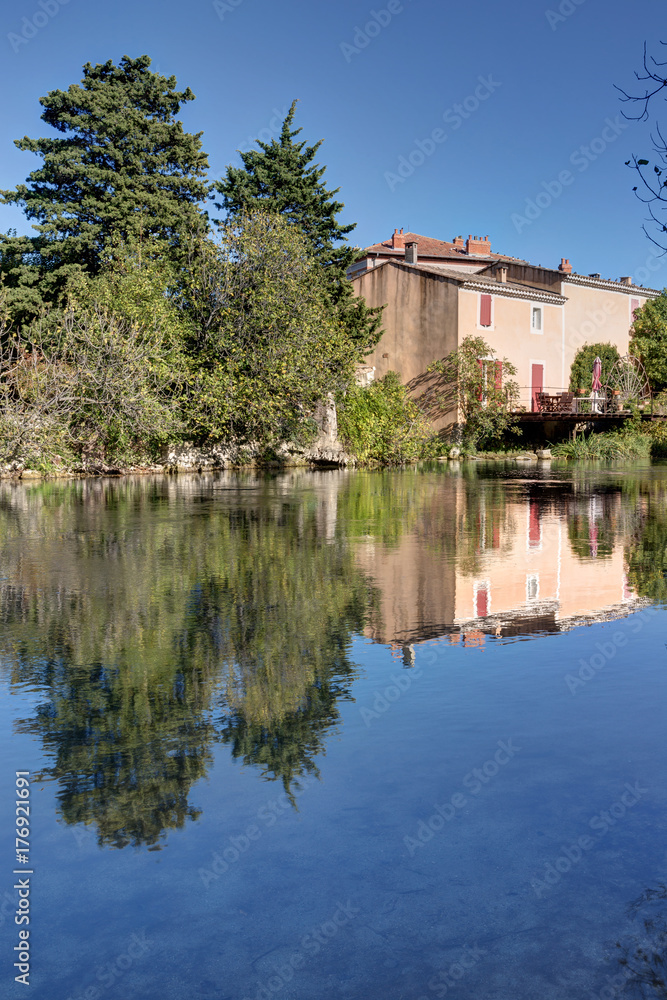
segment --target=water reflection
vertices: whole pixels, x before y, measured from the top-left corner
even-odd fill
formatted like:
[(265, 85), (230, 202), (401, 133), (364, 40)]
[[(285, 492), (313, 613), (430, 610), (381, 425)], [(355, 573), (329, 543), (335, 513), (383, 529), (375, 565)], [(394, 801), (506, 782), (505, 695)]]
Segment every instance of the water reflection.
[(620, 941), (616, 942), (616, 959), (618, 963), (618, 971), (609, 984), (614, 993), (643, 1000), (651, 998), (667, 998), (667, 885), (661, 884), (656, 887), (647, 889), (629, 906), (629, 915), (633, 924), (632, 930)]
[(318, 773), (318, 760), (338, 723), (340, 701), (352, 699), (356, 669), (349, 650), (356, 634), (393, 646), (405, 669), (414, 665), (417, 644), (438, 637), (482, 648), (490, 636), (508, 639), (559, 631), (592, 619), (620, 617), (649, 600), (665, 600), (667, 515), (664, 511), (665, 481), (648, 470), (619, 478), (544, 474), (530, 478), (468, 469), (464, 475), (442, 468), (432, 472), (292, 474), (274, 478), (230, 475), (0, 487), (0, 530), (3, 576), (0, 581), (1, 667), (11, 682), (39, 692), (39, 709), (17, 727), (42, 741), (46, 761), (41, 778), (57, 781), (60, 816), (66, 823), (93, 823), (100, 845), (153, 845), (200, 814), (189, 802), (191, 786), (208, 772), (215, 743), (227, 744), (233, 757), (257, 769), (264, 779), (281, 782), (291, 800), (304, 775)]

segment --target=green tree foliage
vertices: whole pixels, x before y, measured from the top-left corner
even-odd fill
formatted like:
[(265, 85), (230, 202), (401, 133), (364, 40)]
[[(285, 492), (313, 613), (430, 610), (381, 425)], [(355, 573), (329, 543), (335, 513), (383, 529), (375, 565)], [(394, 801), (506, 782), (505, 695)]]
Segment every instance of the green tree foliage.
[(429, 393), (429, 406), (443, 413), (450, 412), (457, 413), (462, 424), (463, 443), (473, 448), (484, 442), (490, 443), (499, 440), (506, 432), (521, 433), (516, 427), (516, 417), (510, 412), (518, 406), (519, 388), (514, 379), (517, 373), (515, 367), (507, 358), (499, 359), (483, 338), (468, 336), (461, 343), (458, 349), (446, 357), (431, 364), (427, 370), (437, 378)]
[(435, 447), (433, 430), (426, 416), (401, 383), (398, 373), (389, 372), (384, 378), (372, 383), (366, 388), (353, 383), (341, 401), (338, 410), (339, 432), (346, 447), (361, 463), (376, 462), (388, 465), (401, 463), (433, 455)]
[(656, 394), (667, 390), (667, 288), (659, 296), (646, 302), (640, 309), (636, 309), (630, 344), (630, 351), (634, 356), (639, 358), (644, 366), (652, 392)]
[(604, 386), (615, 363), (619, 360), (620, 356), (616, 347), (609, 343), (597, 343), (595, 344), (586, 344), (579, 348), (574, 358), (570, 372), (569, 388), (572, 393), (582, 390), (590, 395), (592, 384), (592, 377), (594, 360), (598, 355), (601, 360), (601, 384)]
[(269, 445), (304, 437), (313, 427), (311, 417), (317, 405), (329, 393), (344, 390), (352, 378), (355, 350), (337, 314), (330, 310), (323, 273), (305, 236), (282, 217), (263, 210), (247, 216), (236, 216), (223, 227), (218, 244), (204, 238), (193, 243), (183, 295), (190, 328), (189, 345), (195, 371), (189, 404), (190, 426), (197, 435), (213, 440), (249, 441)]
[(231, 219), (261, 209), (282, 215), (293, 225), (299, 228), (307, 238), (317, 261), (323, 267), (331, 300), (351, 338), (362, 352), (370, 350), (380, 338), (381, 309), (367, 307), (362, 299), (354, 297), (345, 271), (358, 257), (358, 250), (344, 241), (355, 228), (355, 224), (342, 225), (337, 218), (345, 205), (334, 198), (340, 189), (328, 190), (322, 180), (326, 169), (313, 162), (323, 140), (310, 145), (305, 141), (294, 141), (302, 130), (292, 128), (297, 102), (294, 101), (283, 124), (280, 138), (267, 143), (258, 140), (258, 149), (240, 153), (243, 168), (228, 166), (225, 177), (214, 186), (221, 202), (215, 204)]
[(63, 310), (50, 310), (18, 332), (6, 332), (0, 340), (0, 461), (25, 463), (48, 472), (54, 466), (83, 462), (86, 466), (131, 461), (152, 455), (161, 441), (180, 432), (181, 422), (174, 392), (182, 376), (174, 366), (177, 356), (161, 323), (139, 323), (128, 305), (124, 318), (122, 296), (117, 313), (92, 295), (90, 288), (85, 287), (87, 301)]
[(187, 134), (177, 116), (182, 106), (195, 98), (190, 89), (176, 91), (176, 80), (150, 71), (151, 60), (147, 55), (134, 59), (124, 56), (119, 64), (85, 64), (81, 84), (73, 84), (65, 91), (56, 89), (40, 99), (43, 120), (60, 134), (54, 137), (16, 140), (18, 148), (38, 155), (44, 162), (16, 189), (2, 191), (2, 202), (21, 205), (39, 235), (32, 239), (8, 235), (0, 243), (0, 268), (14, 294), (14, 309), (22, 319), (37, 312), (41, 301), (55, 301), (80, 270), (92, 275), (99, 271), (105, 245), (114, 233), (126, 238), (153, 234), (163, 239), (175, 255), (184, 233), (207, 225), (202, 206), (210, 191), (205, 176), (208, 165), (198, 134)]

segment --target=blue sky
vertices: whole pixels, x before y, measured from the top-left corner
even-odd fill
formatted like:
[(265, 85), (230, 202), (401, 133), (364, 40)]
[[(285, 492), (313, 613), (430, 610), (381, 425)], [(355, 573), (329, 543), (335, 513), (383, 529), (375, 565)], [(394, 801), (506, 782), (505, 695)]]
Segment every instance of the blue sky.
[[(162, 74), (175, 74), (180, 87), (190, 86), (198, 99), (183, 110), (183, 122), (190, 131), (202, 131), (212, 176), (219, 176), (257, 134), (267, 138), (294, 98), (299, 98), (297, 117), (304, 138), (326, 140), (320, 151), (329, 186), (340, 186), (345, 221), (358, 223), (351, 240), (363, 246), (387, 238), (396, 226), (447, 240), (457, 235), (490, 235), (493, 249), (552, 267), (569, 257), (576, 272), (614, 278), (628, 274), (644, 285), (667, 286), (667, 259), (657, 260), (641, 228), (646, 212), (632, 193), (635, 178), (623, 161), (650, 150), (650, 125), (624, 123), (614, 84), (629, 85), (641, 63), (643, 42), (667, 38), (667, 16), (656, 0), (573, 0), (454, 3), (449, 0), (328, 0), (192, 0), (187, 4), (174, 1), (16, 0), (3, 6), (0, 71), (5, 98), (1, 118), (0, 188), (22, 182), (38, 161), (13, 147), (14, 138), (47, 134), (37, 99), (48, 91), (81, 80), (81, 65), (147, 53)], [(0, 206), (0, 230), (29, 231), (29, 224), (15, 207)], [(662, 99), (654, 110), (667, 121), (667, 107)]]

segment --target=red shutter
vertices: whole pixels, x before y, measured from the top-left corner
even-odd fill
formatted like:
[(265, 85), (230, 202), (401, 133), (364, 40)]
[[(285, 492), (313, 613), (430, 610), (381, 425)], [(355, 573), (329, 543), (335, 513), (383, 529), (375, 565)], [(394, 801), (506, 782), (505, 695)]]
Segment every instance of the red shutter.
[(538, 547), (541, 541), (541, 510), (538, 501), (531, 500), (529, 503), (529, 547)]
[(485, 327), (491, 327), (491, 295), (485, 294), (480, 295), (480, 326)]
[(479, 367), (479, 383), (477, 395), (478, 400), (482, 401), (483, 397), (484, 379), (484, 362), (480, 359), (476, 359)]
[(486, 617), (488, 613), (488, 591), (486, 586), (478, 588), (476, 596), (476, 617), (480, 618), (482, 617)]

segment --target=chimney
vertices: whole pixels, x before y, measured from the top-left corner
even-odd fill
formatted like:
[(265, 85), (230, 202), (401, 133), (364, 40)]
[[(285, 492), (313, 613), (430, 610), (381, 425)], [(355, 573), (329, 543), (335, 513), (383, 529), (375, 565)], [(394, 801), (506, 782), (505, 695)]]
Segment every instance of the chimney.
[(562, 258), (558, 270), (563, 273), (567, 274), (571, 274), (573, 269), (570, 263), (569, 259)]
[(466, 252), (470, 255), (488, 256), (491, 251), (491, 244), (489, 236), (483, 237), (469, 235), (466, 245)]
[(418, 257), (417, 253), (418, 243), (417, 241), (409, 241), (405, 247), (405, 263), (410, 264), (418, 264)]
[(502, 283), (506, 283), (508, 278), (508, 268), (505, 264), (498, 269), (497, 273), (497, 280)]
[(621, 284), (630, 286), (633, 282), (631, 276), (623, 276), (625, 277), (620, 277), (619, 280)]
[(391, 238), (392, 249), (404, 249), (405, 245), (405, 240), (403, 234), (403, 227), (401, 230), (395, 229), (394, 233)]
[(454, 246), (462, 248), (466, 247), (465, 246), (465, 241), (464, 241), (462, 236), (460, 235), (453, 239), (453, 242)]

